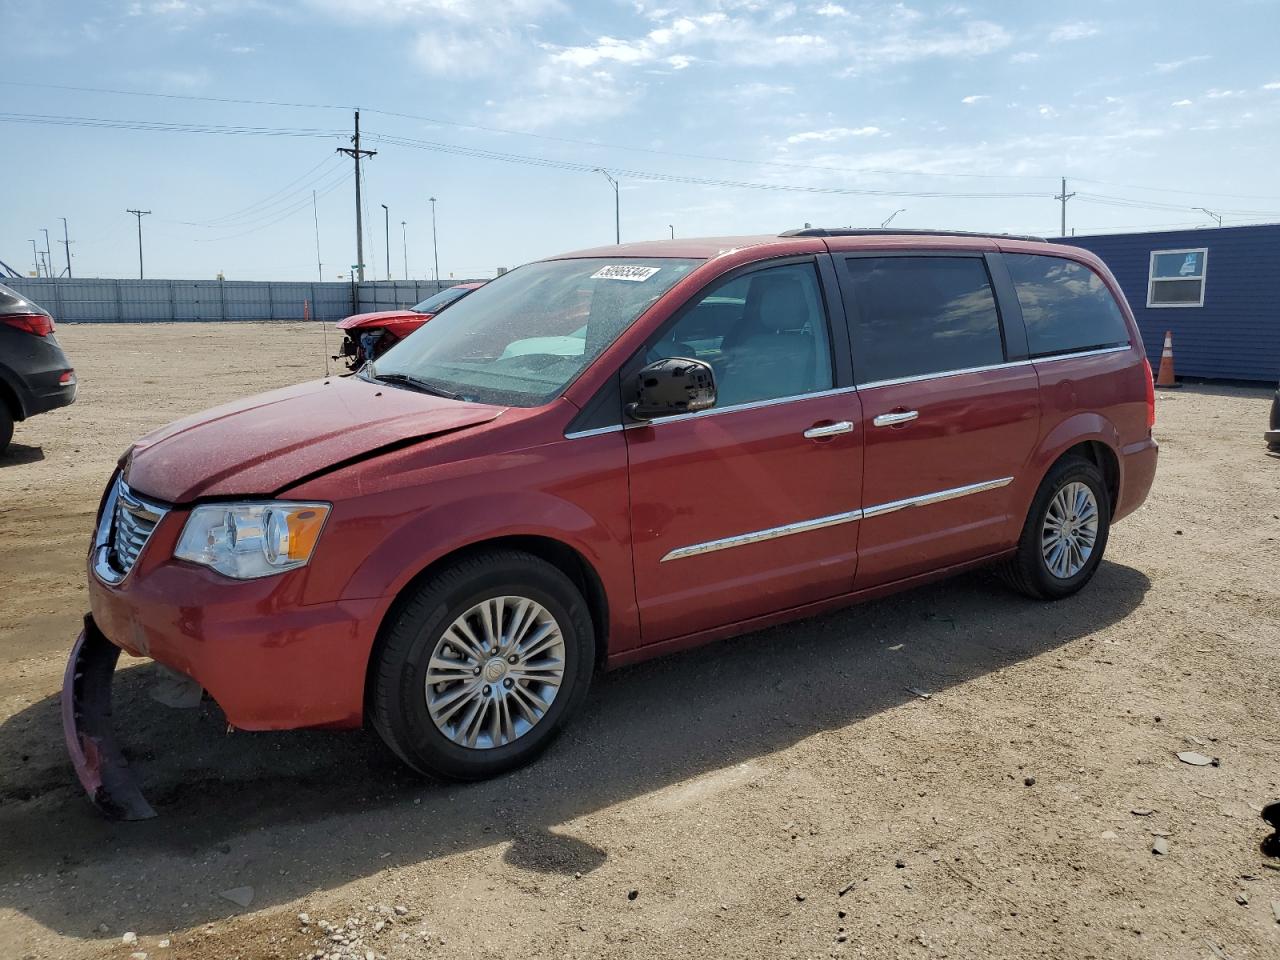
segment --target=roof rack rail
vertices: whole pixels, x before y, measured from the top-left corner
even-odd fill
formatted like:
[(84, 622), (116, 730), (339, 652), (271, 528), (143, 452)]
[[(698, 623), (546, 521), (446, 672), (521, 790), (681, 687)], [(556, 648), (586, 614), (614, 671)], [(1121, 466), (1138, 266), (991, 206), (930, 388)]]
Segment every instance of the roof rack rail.
[(806, 228), (783, 231), (779, 236), (784, 237), (825, 237), (906, 235), (911, 236), (944, 236), (1010, 239), (1040, 242), (1046, 242), (1046, 238), (1040, 236), (953, 230), (937, 230), (910, 228), (813, 228)]

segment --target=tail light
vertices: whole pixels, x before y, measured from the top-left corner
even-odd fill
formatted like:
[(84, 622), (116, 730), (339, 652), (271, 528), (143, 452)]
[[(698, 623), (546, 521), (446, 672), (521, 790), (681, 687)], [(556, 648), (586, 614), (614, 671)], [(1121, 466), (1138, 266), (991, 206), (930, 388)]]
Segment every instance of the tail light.
[(33, 335), (42, 337), (50, 335), (54, 329), (54, 320), (46, 314), (20, 314), (8, 316), (0, 316), (0, 323), (10, 326)]
[(59, 378), (59, 384), (64, 386), (69, 385), (75, 381), (75, 374), (74, 370), (67, 370), (62, 373)]
[(1149, 430), (1153, 429), (1155, 424), (1155, 402), (1154, 379), (1152, 368), (1148, 359), (1144, 357), (1143, 362), (1144, 366), (1145, 378), (1147, 413), (1147, 424)]

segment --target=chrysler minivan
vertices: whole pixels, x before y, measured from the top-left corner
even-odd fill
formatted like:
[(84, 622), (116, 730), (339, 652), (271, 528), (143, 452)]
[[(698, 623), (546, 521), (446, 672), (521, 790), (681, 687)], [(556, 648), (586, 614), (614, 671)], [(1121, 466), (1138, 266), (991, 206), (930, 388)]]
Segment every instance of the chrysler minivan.
[(529, 264), (487, 283), (355, 374), (287, 387), (179, 421), (138, 440), (106, 486), (88, 562), (91, 610), (68, 667), (63, 709), (68, 743), (81, 780), (102, 809), (121, 818), (151, 815), (110, 730), (110, 683), (119, 650), (158, 661), (202, 686), (238, 729), (372, 726), (407, 765), (424, 773), (464, 779), (489, 777), (529, 760), (572, 718), (596, 672), (992, 564), (1022, 593), (1052, 601), (1080, 591), (1099, 568), (1111, 525), (1144, 502), (1156, 468), (1152, 379), (1137, 327), (1113, 276), (1093, 254), (1069, 246), (998, 236), (808, 229), (773, 236), (675, 240), (597, 248)]

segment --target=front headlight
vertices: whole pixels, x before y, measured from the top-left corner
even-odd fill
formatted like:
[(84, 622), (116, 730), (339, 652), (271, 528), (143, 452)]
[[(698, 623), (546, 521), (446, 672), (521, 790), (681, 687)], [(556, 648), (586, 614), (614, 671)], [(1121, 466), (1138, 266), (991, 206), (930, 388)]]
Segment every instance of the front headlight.
[(209, 567), (229, 577), (240, 579), (255, 579), (280, 573), (306, 565), (310, 559), (330, 509), (329, 503), (265, 502), (197, 505), (187, 520), (175, 551), (175, 557)]

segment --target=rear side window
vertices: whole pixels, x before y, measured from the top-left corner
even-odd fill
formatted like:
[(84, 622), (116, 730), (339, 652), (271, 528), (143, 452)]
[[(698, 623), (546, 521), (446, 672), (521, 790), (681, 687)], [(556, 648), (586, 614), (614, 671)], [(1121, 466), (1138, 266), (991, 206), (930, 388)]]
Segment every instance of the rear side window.
[(976, 257), (862, 257), (846, 259), (847, 276), (856, 306), (856, 320), (852, 329), (855, 379), (859, 385), (885, 380), (936, 374), (1003, 363), (1004, 349), (996, 303), (984, 261)]
[(1005, 254), (1004, 258), (1013, 280), (1028, 336), (1030, 354), (1033, 358), (1127, 344), (1129, 336), (1122, 312), (1111, 293), (1099, 276), (1084, 265), (1058, 257), (1026, 254)]

